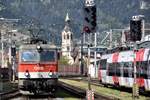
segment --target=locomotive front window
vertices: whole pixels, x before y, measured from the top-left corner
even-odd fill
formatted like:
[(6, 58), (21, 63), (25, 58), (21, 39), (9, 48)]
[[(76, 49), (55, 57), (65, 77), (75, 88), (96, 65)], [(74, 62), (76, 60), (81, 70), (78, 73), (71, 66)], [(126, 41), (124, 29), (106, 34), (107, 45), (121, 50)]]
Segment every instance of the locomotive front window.
[(23, 52), (22, 50), (21, 57), (21, 61), (24, 62), (54, 62), (56, 59), (56, 52), (51, 50), (44, 50), (41, 52), (40, 53), (36, 50), (24, 50)]
[(33, 51), (29, 50), (30, 51), (23, 51), (21, 55), (21, 61), (25, 62), (34, 61), (38, 61), (39, 56), (38, 58), (38, 52), (37, 51)]
[(56, 57), (55, 55), (55, 51), (50, 51), (46, 50), (40, 53), (40, 61), (44, 62), (55, 61)]

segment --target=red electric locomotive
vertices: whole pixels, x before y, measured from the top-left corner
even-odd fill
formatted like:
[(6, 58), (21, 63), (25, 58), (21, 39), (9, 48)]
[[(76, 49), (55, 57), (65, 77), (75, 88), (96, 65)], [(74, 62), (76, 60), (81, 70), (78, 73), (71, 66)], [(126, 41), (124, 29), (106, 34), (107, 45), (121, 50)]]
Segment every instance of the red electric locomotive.
[(56, 47), (56, 46), (48, 44), (28, 44), (20, 46), (19, 51), (19, 59), (18, 74), (19, 84), (19, 88), (21, 92), (21, 93), (26, 94), (32, 94), (49, 93), (54, 93), (56, 89), (57, 85), (58, 75), (58, 53), (57, 53), (58, 51)]

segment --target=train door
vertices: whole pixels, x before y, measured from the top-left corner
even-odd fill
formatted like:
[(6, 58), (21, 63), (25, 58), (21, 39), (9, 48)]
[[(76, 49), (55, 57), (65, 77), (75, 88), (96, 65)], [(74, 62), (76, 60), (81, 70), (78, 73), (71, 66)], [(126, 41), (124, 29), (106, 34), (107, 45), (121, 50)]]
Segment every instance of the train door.
[(99, 79), (102, 83), (106, 83), (106, 74), (107, 76), (106, 72), (107, 73), (106, 69), (107, 63), (107, 59), (103, 59), (99, 61), (99, 70), (98, 75)]

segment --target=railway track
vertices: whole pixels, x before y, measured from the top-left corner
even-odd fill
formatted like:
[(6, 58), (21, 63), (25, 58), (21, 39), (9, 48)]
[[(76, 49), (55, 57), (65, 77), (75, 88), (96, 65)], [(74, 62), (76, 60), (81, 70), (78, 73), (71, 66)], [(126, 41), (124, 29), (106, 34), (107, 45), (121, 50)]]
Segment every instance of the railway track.
[(0, 94), (0, 100), (7, 100), (14, 97), (19, 96), (21, 95), (17, 89), (9, 92), (1, 93)]
[[(66, 90), (72, 92), (70, 91), (75, 91), (72, 93), (75, 93), (75, 95), (79, 95), (84, 98), (86, 98), (86, 90), (73, 86), (69, 84), (63, 83), (65, 82), (61, 82), (59, 83), (63, 86), (64, 90), (65, 88)], [(103, 94), (94, 93), (94, 98), (97, 100), (120, 100), (117, 98), (115, 98), (102, 95)]]
[(34, 99), (39, 100), (57, 100), (57, 98), (69, 98), (84, 99), (85, 97), (85, 95), (82, 95), (81, 91), (80, 94), (78, 90), (78, 92), (76, 91), (71, 91), (73, 87), (67, 87), (63, 84), (60, 82), (58, 84), (58, 88), (57, 92), (53, 95), (22, 95), (21, 92), (20, 94), (18, 90), (13, 91), (1, 94), (0, 95), (0, 100), (9, 100), (7, 99), (12, 100), (36, 100)]
[(39, 100), (52, 100), (56, 97), (52, 97), (48, 95), (41, 95), (43, 96), (39, 95), (41, 96), (37, 95), (39, 96), (31, 95), (20, 95), (22, 96), (18, 96), (14, 98), (9, 99), (12, 100), (36, 100), (34, 99)]
[[(90, 83), (93, 85), (97, 86), (110, 88), (116, 90), (122, 91), (125, 92), (132, 93), (132, 88), (125, 87), (121, 87), (109, 85), (107, 86), (103, 84), (101, 84), (98, 80), (94, 79), (91, 79)], [(70, 80), (79, 81), (88, 82), (88, 79), (85, 77), (81, 78), (65, 78)], [(150, 94), (149, 96), (150, 92), (140, 92), (140, 95), (148, 97), (150, 97)]]

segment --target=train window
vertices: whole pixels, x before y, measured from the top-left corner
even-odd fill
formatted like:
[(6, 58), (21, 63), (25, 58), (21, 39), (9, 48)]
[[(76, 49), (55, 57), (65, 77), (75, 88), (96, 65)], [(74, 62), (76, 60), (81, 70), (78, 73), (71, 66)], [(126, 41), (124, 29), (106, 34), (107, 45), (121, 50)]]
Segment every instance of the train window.
[(121, 64), (119, 63), (115, 63), (116, 72), (116, 76), (121, 76)]
[(128, 68), (129, 76), (129, 77), (133, 77), (133, 63), (131, 62), (127, 63), (129, 64), (129, 70)]
[(115, 70), (114, 66), (115, 68), (114, 64), (110, 63), (109, 65), (108, 63), (108, 76), (114, 76), (115, 74)]
[(147, 62), (145, 61), (141, 61), (143, 62), (138, 62), (136, 63), (137, 69), (137, 77), (141, 77), (145, 78), (149, 77), (147, 75)]
[(31, 50), (33, 51), (30, 50), (25, 50), (27, 51), (23, 51), (21, 54), (21, 61), (25, 62), (32, 61), (38, 61), (38, 52), (36, 51)]
[(133, 72), (133, 63), (131, 62), (124, 62), (123, 69), (123, 77), (132, 77), (133, 75), (132, 76)]
[(106, 70), (107, 60), (108, 59), (102, 59), (104, 60), (100, 60), (99, 65), (100, 69), (102, 70)]
[(111, 76), (121, 76), (121, 64), (119, 63), (112, 63), (108, 65), (108, 75)]
[(46, 50), (40, 53), (40, 61), (44, 62), (43, 61), (45, 62), (54, 61), (55, 61), (56, 57), (55, 51), (50, 51)]
[(147, 68), (147, 76), (149, 80), (150, 78), (150, 61), (148, 61)]
[(136, 62), (136, 68), (137, 72), (136, 75), (138, 79), (140, 76), (140, 72), (141, 70), (140, 65), (141, 67), (141, 62)]

